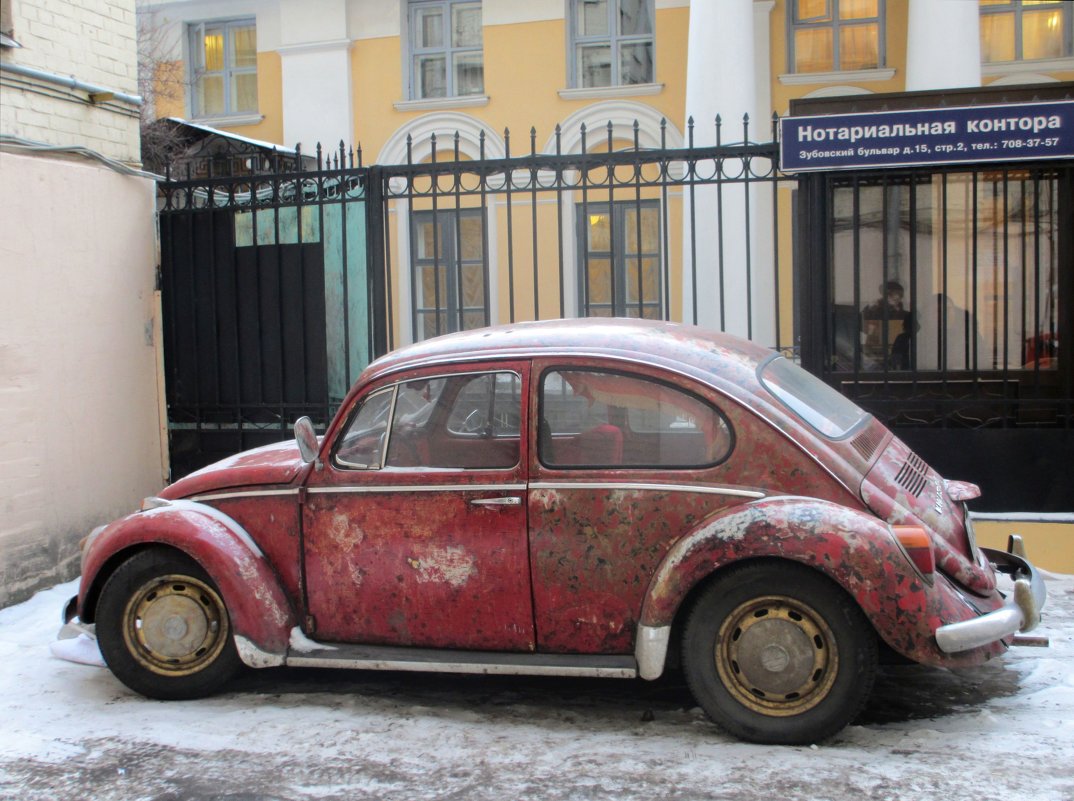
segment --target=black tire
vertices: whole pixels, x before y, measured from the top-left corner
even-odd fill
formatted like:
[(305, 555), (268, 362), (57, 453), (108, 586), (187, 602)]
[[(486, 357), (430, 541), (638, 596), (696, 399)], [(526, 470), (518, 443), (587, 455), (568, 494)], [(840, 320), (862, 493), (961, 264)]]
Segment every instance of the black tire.
[(145, 696), (165, 700), (191, 699), (211, 695), (222, 687), (242, 666), (233, 641), (228, 613), (221, 596), (214, 583), (197, 563), (179, 552), (156, 548), (137, 553), (119, 566), (104, 585), (96, 610), (96, 630), (101, 652), (109, 668), (128, 687)]
[(803, 744), (819, 742), (839, 732), (859, 714), (873, 686), (878, 662), (876, 634), (856, 604), (840, 586), (810, 569), (790, 562), (754, 564), (731, 569), (701, 592), (686, 623), (683, 642), (683, 668), (693, 696), (713, 721), (735, 736), (751, 742), (774, 744)]

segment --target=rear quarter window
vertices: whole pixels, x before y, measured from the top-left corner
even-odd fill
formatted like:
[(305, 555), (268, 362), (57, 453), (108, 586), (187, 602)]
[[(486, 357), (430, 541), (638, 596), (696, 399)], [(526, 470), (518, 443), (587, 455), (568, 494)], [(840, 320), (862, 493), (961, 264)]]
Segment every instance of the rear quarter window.
[(758, 370), (758, 378), (766, 390), (778, 399), (781, 404), (819, 433), (829, 439), (840, 439), (850, 433), (869, 414), (821, 380), (782, 356), (777, 354), (763, 363)]
[(545, 371), (540, 386), (540, 411), (538, 453), (541, 462), (549, 466), (589, 468), (608, 467), (700, 468), (716, 465), (729, 457), (734, 440), (730, 425), (718, 409), (703, 399), (671, 385), (644, 377), (606, 371), (561, 369)]

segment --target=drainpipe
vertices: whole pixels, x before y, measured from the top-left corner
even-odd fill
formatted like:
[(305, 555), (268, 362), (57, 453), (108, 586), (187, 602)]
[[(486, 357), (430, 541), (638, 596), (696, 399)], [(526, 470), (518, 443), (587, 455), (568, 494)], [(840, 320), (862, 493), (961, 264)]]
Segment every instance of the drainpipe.
[(0, 70), (35, 79), (76, 90), (88, 93), (91, 101), (95, 103), (113, 100), (139, 107), (143, 105), (143, 98), (138, 95), (133, 95), (81, 81), (71, 76), (65, 76), (30, 67), (4, 61), (0, 61)]

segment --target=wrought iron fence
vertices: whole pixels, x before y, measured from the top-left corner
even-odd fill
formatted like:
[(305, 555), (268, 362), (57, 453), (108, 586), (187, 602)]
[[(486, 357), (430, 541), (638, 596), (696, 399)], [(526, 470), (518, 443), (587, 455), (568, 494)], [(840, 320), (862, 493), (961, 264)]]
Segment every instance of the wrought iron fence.
[[(788, 180), (778, 173), (776, 143), (751, 143), (748, 117), (740, 125), (741, 142), (725, 143), (726, 127), (719, 118), (704, 134), (713, 144), (698, 146), (692, 120), (683, 136), (665, 121), (647, 131), (638, 123), (565, 131), (557, 127), (542, 150), (532, 128), (521, 156), (512, 153), (512, 135), (464, 137), (455, 132), (407, 140), (403, 163), (365, 166), (360, 148), (273, 159), (258, 148), (249, 161), (231, 148), (226, 159), (190, 165), (160, 185), (160, 208), (167, 392), (174, 472), (179, 475), (218, 456), (285, 437), (294, 418), (307, 413), (322, 427), (368, 360), (399, 345), (450, 331), (529, 319), (578, 316), (634, 316), (696, 322), (790, 349), (793, 333), (788, 292), (790, 227), (778, 214), (790, 202), (779, 193)], [(271, 172), (220, 175), (235, 164), (267, 166)]]
[(1072, 167), (1065, 165), (809, 175), (798, 180), (780, 173), (774, 131), (754, 143), (748, 118), (731, 127), (718, 120), (701, 128), (614, 122), (594, 128), (555, 129), (542, 144), (531, 128), (519, 154), (510, 133), (429, 131), (400, 143), (398, 163), (364, 166), (361, 150), (299, 153), (266, 174), (217, 175), (212, 167), (161, 183), (160, 209), (168, 411), (174, 475), (242, 449), (285, 438), (295, 417), (306, 413), (323, 427), (367, 361), (402, 344), (455, 330), (533, 319), (580, 316), (656, 317), (726, 330), (786, 352), (889, 424), (944, 472), (974, 478), (999, 440), (960, 433), (1022, 432), (1000, 445), (1027, 465), (1039, 454), (1062, 453), (1074, 431), (1074, 376), (1057, 343), (1071, 339), (1074, 236)]
[(894, 427), (967, 429), (1045, 427), (1074, 428), (1070, 365), (1061, 362), (1058, 344), (1069, 321), (1062, 305), (1071, 268), (1070, 173), (1069, 165), (1023, 164), (822, 176), (824, 203), (809, 262), (801, 265), (823, 289), (807, 326), (805, 364)]

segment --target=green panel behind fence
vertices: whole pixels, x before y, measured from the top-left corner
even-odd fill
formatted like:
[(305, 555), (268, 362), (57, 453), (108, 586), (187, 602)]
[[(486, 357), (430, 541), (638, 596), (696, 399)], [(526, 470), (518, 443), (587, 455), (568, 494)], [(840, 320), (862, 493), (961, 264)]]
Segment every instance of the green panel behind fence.
[[(342, 400), (357, 376), (370, 360), (365, 201), (362, 189), (351, 189), (339, 201), (316, 205), (269, 208), (235, 212), (235, 247), (251, 247), (254, 243), (254, 231), (256, 226), (256, 244), (261, 245), (311, 243), (323, 240), (329, 401), (334, 404)], [(297, 224), (301, 217), (301, 233)]]

